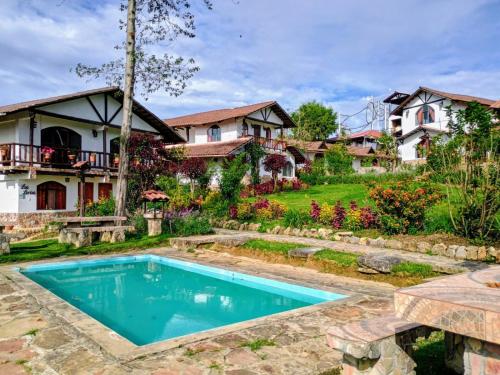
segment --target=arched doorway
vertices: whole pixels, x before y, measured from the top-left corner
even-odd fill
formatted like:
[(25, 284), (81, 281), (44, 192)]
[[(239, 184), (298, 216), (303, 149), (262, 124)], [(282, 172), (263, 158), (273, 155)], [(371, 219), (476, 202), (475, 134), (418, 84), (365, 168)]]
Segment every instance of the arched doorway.
[(41, 143), (42, 149), (44, 146), (54, 149), (53, 153), (50, 160), (52, 164), (70, 164), (68, 156), (70, 153), (77, 155), (81, 148), (81, 135), (71, 129), (63, 127), (50, 127), (41, 130)]

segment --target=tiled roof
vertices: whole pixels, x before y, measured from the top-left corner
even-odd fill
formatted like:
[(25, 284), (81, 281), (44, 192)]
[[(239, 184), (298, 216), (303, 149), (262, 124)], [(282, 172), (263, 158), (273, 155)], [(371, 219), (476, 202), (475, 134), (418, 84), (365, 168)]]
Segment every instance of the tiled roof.
[(159, 201), (167, 201), (170, 199), (169, 198), (165, 193), (161, 191), (151, 190), (146, 190), (148, 191), (144, 191), (141, 195), (142, 199), (152, 202)]
[(404, 139), (410, 136), (421, 131), (424, 132), (428, 131), (438, 133), (445, 133), (448, 131), (444, 130), (435, 128), (431, 126), (421, 125), (416, 127), (410, 131), (400, 136), (399, 139)]
[(95, 95), (104, 93), (108, 93), (120, 91), (119, 87), (109, 86), (111, 87), (106, 87), (95, 89), (77, 92), (69, 94), (45, 98), (22, 102), (12, 104), (8, 105), (0, 106), (0, 113), (4, 113), (7, 114), (33, 108), (75, 99), (91, 95)]
[[(107, 93), (111, 95), (119, 101), (122, 101), (123, 95), (123, 91), (118, 87), (110, 86), (91, 90), (81, 91), (69, 94), (27, 101), (8, 105), (0, 106), (0, 114), (10, 114), (27, 110), (33, 110), (39, 107), (63, 102), (89, 96)], [(186, 141), (176, 132), (164, 124), (157, 116), (135, 100), (133, 102), (133, 111), (141, 118), (159, 132), (165, 136), (165, 140), (174, 143), (186, 142)]]
[(353, 156), (364, 157), (362, 156), (367, 156), (375, 153), (372, 147), (362, 147), (348, 146), (347, 149), (349, 154)]
[(491, 108), (498, 109), (500, 109), (500, 100), (499, 100), (495, 102), (491, 105)]
[(351, 139), (360, 138), (364, 137), (376, 139), (380, 138), (383, 134), (382, 132), (375, 130), (365, 130), (367, 131), (363, 131), (350, 134), (348, 138)]
[(326, 151), (328, 148), (325, 142), (326, 141), (304, 141), (292, 139), (288, 139), (287, 142), (289, 144), (303, 150), (313, 152), (317, 152)]
[(442, 97), (450, 99), (454, 101), (463, 102), (477, 102), (484, 105), (490, 106), (496, 102), (490, 99), (485, 98), (453, 93), (437, 90), (430, 88), (420, 86), (414, 93), (409, 96), (395, 109), (390, 114), (399, 114), (409, 101), (410, 101), (414, 98), (421, 92), (425, 91)]
[(181, 146), (168, 146), (168, 148), (177, 147), (183, 147), (185, 151), (185, 157), (200, 157), (204, 158), (211, 157), (225, 157), (231, 154), (239, 149), (254, 139), (251, 137), (243, 137), (234, 140), (226, 141), (212, 142), (200, 144), (185, 144)]
[(252, 113), (265, 108), (271, 107), (281, 119), (284, 123), (284, 127), (294, 127), (295, 125), (288, 115), (279, 105), (276, 101), (267, 101), (265, 102), (239, 107), (226, 109), (221, 109), (197, 113), (177, 117), (163, 120), (166, 124), (172, 127), (197, 126), (216, 123), (227, 120), (244, 117), (249, 115)]

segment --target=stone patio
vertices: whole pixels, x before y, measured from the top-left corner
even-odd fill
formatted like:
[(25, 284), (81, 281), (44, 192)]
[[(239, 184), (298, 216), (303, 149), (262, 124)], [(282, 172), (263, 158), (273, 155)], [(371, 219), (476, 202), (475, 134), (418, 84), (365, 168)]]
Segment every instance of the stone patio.
[[(160, 248), (134, 254), (152, 253), (224, 268), (255, 275), (346, 294), (349, 298), (258, 319), (206, 332), (147, 346), (131, 348), (126, 346), (112, 347), (117, 342), (109, 330), (91, 318), (78, 311), (75, 316), (72, 307), (65, 303), (67, 309), (59, 310), (54, 307), (61, 305), (61, 301), (40, 298), (32, 294), (37, 285), (26, 288), (25, 283), (12, 276), (12, 266), (0, 266), (0, 374), (66, 374), (154, 374), (158, 375), (177, 374), (224, 374), (241, 375), (264, 374), (322, 374), (340, 366), (342, 354), (329, 348), (326, 342), (326, 330), (331, 326), (384, 315), (393, 309), (393, 287), (387, 284), (375, 283), (320, 273), (313, 270), (285, 265), (270, 264), (257, 260), (204, 250), (186, 252), (168, 248)], [(244, 345), (259, 339), (268, 339), (275, 345), (266, 346), (254, 351)], [(102, 338), (95, 335), (102, 332), (107, 333)], [(90, 257), (70, 258), (85, 259)]]

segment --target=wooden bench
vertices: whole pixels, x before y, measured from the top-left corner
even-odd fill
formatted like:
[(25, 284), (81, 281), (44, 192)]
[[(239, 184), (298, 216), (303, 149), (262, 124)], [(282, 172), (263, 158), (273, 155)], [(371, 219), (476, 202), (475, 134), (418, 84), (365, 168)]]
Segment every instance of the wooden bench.
[(433, 329), (398, 318), (394, 314), (383, 317), (370, 319), (332, 327), (327, 331), (327, 339), (330, 347), (343, 352), (343, 375), (375, 374), (379, 375), (397, 373), (403, 375), (408, 374), (414, 374), (415, 363), (411, 357), (413, 345), (418, 337), (427, 337)]
[(116, 222), (123, 222), (127, 220), (127, 217), (123, 216), (97, 216), (95, 217), (65, 217), (57, 218), (52, 221), (55, 223), (59, 223), (63, 225), (63, 227), (70, 227), (75, 228), (87, 226), (114, 226)]

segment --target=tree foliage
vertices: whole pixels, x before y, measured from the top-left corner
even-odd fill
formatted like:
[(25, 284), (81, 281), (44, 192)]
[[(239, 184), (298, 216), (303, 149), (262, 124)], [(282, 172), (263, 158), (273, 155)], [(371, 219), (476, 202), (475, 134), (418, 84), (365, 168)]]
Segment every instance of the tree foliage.
[(378, 140), (378, 151), (384, 152), (387, 156), (390, 166), (391, 171), (395, 171), (399, 159), (398, 148), (397, 140), (391, 135), (385, 132), (384, 132)]
[[(135, 75), (134, 80), (139, 86), (141, 94), (146, 98), (151, 93), (161, 90), (175, 96), (181, 95), (188, 81), (199, 69), (193, 58), (187, 58), (171, 53), (164, 53), (160, 55), (154, 52), (153, 46), (164, 43), (171, 43), (179, 37), (193, 38), (196, 36), (195, 17), (191, 6), (192, 0), (176, 0), (172, 1), (162, 0), (135, 0), (136, 4), (135, 17), (135, 47), (133, 55), (135, 67)], [(120, 57), (97, 66), (93, 66), (82, 63), (77, 64), (75, 71), (78, 76), (99, 79), (104, 79), (107, 84), (123, 87), (125, 64), (125, 57)], [(127, 1), (121, 0), (120, 9), (123, 14), (127, 14), (128, 6)], [(127, 19), (119, 19), (119, 28), (125, 30), (127, 23)], [(126, 49), (126, 43), (122, 42), (115, 46), (116, 51)], [(210, 0), (201, 0), (208, 9), (212, 9), (212, 4)]]
[(136, 133), (131, 135), (129, 142), (129, 162), (132, 168), (130, 168), (128, 190), (129, 201), (128, 208), (133, 209), (137, 206), (142, 192), (156, 187), (156, 181), (158, 177), (163, 175), (172, 176), (177, 172), (177, 162), (182, 158), (182, 154), (180, 150), (176, 148), (167, 149), (164, 141), (153, 136), (142, 133)]
[(205, 175), (208, 169), (208, 165), (205, 159), (201, 158), (185, 158), (181, 163), (179, 167), (179, 173), (181, 174), (190, 180), (190, 185), (191, 195), (194, 196), (195, 185), (196, 181), (200, 178)]
[(219, 184), (220, 193), (225, 203), (230, 204), (236, 202), (239, 198), (240, 193), (243, 187), (242, 180), (250, 167), (246, 161), (247, 155), (243, 152), (231, 160), (226, 160), (223, 164)]
[(287, 161), (285, 156), (280, 154), (268, 154), (265, 158), (263, 162), (264, 167), (265, 171), (270, 172), (271, 172), (274, 183), (276, 183), (277, 178), (278, 174), (282, 171), (285, 166)]
[(337, 130), (337, 114), (333, 109), (315, 101), (311, 101), (303, 104), (295, 111), (290, 115), (297, 125), (297, 127), (293, 129), (293, 134), (294, 138), (306, 141), (324, 140)]
[[(498, 239), (500, 232), (499, 214), (500, 206), (499, 180), (500, 164), (500, 133), (494, 119), (495, 115), (489, 110), (478, 103), (472, 102), (466, 108), (453, 112), (450, 107), (448, 110), (450, 135), (451, 139), (449, 143), (438, 143), (431, 150), (434, 158), (440, 158), (440, 167), (447, 171), (446, 182), (450, 217), (456, 232), (468, 238), (483, 241), (490, 239)], [(458, 199), (455, 199), (458, 209), (454, 209), (452, 205), (453, 197), (458, 191)], [(459, 189), (453, 189), (454, 185)]]
[(348, 152), (348, 150), (344, 143), (336, 143), (331, 146), (325, 153), (324, 159), (325, 165), (326, 170), (331, 174), (336, 175), (343, 175), (350, 174), (354, 172), (352, 165), (353, 158)]
[(259, 164), (261, 159), (265, 154), (264, 148), (259, 143), (255, 142), (251, 142), (246, 149), (246, 153), (248, 154), (251, 167), (250, 169), (252, 180), (252, 184), (255, 185), (260, 183), (260, 177)]

